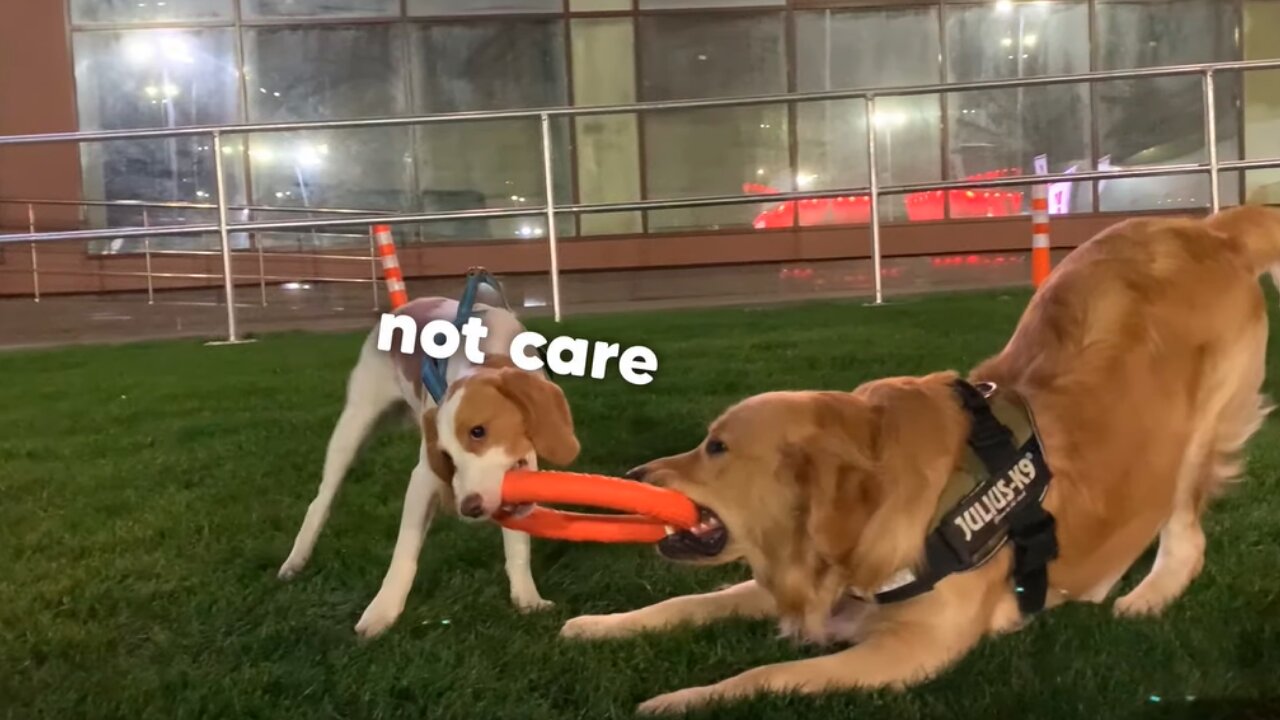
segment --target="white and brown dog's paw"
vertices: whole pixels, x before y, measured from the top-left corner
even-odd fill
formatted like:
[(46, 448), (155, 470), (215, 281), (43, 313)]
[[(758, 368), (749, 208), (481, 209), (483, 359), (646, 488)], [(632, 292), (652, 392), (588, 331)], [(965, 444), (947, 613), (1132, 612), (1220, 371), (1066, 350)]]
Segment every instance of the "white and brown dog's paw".
[(512, 602), (518, 612), (526, 614), (549, 610), (555, 607), (555, 603), (539, 596), (535, 596), (531, 598), (524, 598), (512, 597)]
[(277, 573), (277, 578), (282, 581), (290, 581), (299, 575), (305, 568), (307, 563), (306, 559), (297, 560), (293, 558), (289, 558), (282, 564)]
[(379, 603), (376, 599), (364, 612), (355, 627), (356, 633), (363, 639), (368, 640), (376, 637), (387, 631), (398, 620), (403, 608), (393, 607), (386, 603)]

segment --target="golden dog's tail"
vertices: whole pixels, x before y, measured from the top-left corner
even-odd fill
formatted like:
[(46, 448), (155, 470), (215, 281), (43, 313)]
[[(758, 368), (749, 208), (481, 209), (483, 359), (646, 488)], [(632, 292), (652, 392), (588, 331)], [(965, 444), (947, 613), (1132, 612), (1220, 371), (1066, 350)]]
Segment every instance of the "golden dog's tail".
[(1222, 211), (1206, 220), (1211, 228), (1228, 236), (1241, 239), (1245, 244), (1249, 260), (1257, 273), (1269, 272), (1276, 283), (1280, 288), (1280, 209), (1257, 206), (1242, 206)]

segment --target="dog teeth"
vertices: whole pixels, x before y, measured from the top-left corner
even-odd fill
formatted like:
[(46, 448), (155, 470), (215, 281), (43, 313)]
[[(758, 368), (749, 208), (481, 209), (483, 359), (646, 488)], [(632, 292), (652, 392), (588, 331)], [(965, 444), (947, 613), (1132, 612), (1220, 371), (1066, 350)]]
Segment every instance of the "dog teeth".
[(672, 535), (676, 533), (676, 529), (669, 525), (664, 525), (664, 529), (667, 535)]

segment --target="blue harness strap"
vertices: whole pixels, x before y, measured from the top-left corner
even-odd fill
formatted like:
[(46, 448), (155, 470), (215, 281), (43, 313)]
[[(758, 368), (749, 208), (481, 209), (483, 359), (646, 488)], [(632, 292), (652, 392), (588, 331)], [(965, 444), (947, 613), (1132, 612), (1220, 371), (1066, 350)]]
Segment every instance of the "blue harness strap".
[[(467, 273), (465, 287), (459, 302), (457, 315), (454, 320), (454, 326), (460, 330), (474, 314), (474, 307), (479, 287), (483, 284), (495, 289), (501, 299), (505, 309), (510, 310), (510, 306), (500, 285), (490, 272), (480, 267), (472, 267)], [(448, 358), (436, 359), (426, 355), (423, 360), (421, 372), (422, 382), (437, 405), (442, 401), (448, 385), (446, 377)]]

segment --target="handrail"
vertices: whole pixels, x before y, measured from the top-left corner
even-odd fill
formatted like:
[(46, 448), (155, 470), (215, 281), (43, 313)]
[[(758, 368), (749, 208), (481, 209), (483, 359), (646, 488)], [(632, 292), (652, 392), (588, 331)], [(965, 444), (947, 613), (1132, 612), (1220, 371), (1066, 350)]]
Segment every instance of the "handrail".
[[(128, 207), (166, 209), (198, 209), (217, 210), (217, 203), (205, 203), (185, 201), (158, 201), (123, 199), (117, 200), (82, 200), (60, 199), (0, 198), (0, 204), (51, 206), (116, 207)], [(381, 212), (380, 210), (368, 209), (313, 207), (297, 207), (258, 205), (228, 205), (228, 211), (275, 212), (290, 212), (328, 214), (365, 215)]]
[(574, 117), (668, 110), (745, 106), (806, 101), (899, 97), (980, 90), (1009, 89), (1089, 82), (1200, 75), (1210, 72), (1280, 69), (1280, 59), (1219, 62), (1120, 70), (1007, 79), (799, 93), (785, 93), (717, 98), (659, 101), (615, 105), (571, 106), (498, 111), (472, 111), (404, 116), (318, 121), (296, 121), (160, 128), (35, 134), (0, 136), (0, 146), (27, 144), (180, 137), (199, 135), (404, 126), (470, 120), (528, 119), (543, 117)]
[[(885, 185), (878, 188), (879, 195), (898, 195), (926, 191), (1014, 187), (1053, 182), (1083, 182), (1210, 173), (1211, 167), (1208, 162), (1084, 172), (1009, 177), (978, 180), (961, 180)], [(545, 215), (548, 207), (540, 205), (516, 208), (497, 208), (423, 213), (368, 215), (327, 219), (309, 219), (228, 223), (227, 231), (231, 233), (332, 228), (385, 224), (394, 225), (465, 219), (494, 219)], [(713, 206), (767, 204), (797, 200), (833, 198), (870, 194), (870, 187), (860, 186), (823, 190), (786, 192), (763, 195), (725, 195), (663, 200), (557, 205), (554, 212), (574, 215), (633, 211), (680, 209)], [(0, 244), (33, 242), (79, 241), (207, 234), (218, 233), (221, 227), (215, 223), (193, 224), (8, 234), (0, 234)], [(1280, 169), (1280, 158), (1218, 162), (1218, 171)]]
[[(871, 204), (872, 259), (878, 269), (881, 257), (878, 201), (881, 196), (939, 190), (1012, 187), (1055, 182), (1079, 183), (1100, 180), (1198, 174), (1210, 175), (1210, 210), (1221, 208), (1220, 172), (1280, 168), (1280, 158), (1222, 161), (1217, 151), (1215, 73), (1280, 69), (1280, 59), (1223, 62), (997, 80), (864, 89), (650, 102), (630, 104), (432, 114), (384, 118), (285, 122), (0, 136), (0, 146), (207, 135), (211, 137), (216, 180), (215, 204), (181, 204), (182, 208), (198, 205), (217, 211), (217, 223), (37, 232), (31, 203), (28, 208), (30, 232), (0, 236), (0, 245), (27, 242), (30, 246), (34, 298), (39, 301), (39, 274), (36, 249), (39, 243), (69, 240), (121, 239), (216, 233), (220, 238), (229, 342), (240, 341), (236, 323), (230, 234), (253, 231), (307, 229), (379, 224), (408, 224), (443, 220), (546, 216), (555, 320), (561, 319), (558, 285), (556, 213), (583, 214), (770, 203), (867, 194)], [(1071, 173), (1039, 174), (1022, 177), (956, 180), (879, 186), (876, 154), (875, 107), (879, 98), (1195, 75), (1200, 76), (1207, 162)], [(865, 99), (869, 185), (835, 189), (626, 202), (558, 205), (554, 198), (550, 118), (833, 100)], [(243, 133), (404, 126), (430, 123), (517, 118), (540, 119), (546, 203), (540, 206), (419, 213), (368, 214), (352, 209), (279, 208), (290, 212), (340, 215), (344, 217), (232, 223), (226, 215), (233, 209), (227, 197), (222, 145), (226, 136)], [(878, 271), (874, 276), (876, 305), (883, 303), (883, 279)], [(259, 247), (259, 270), (264, 303), (266, 276)], [(90, 201), (146, 207), (148, 201)]]

